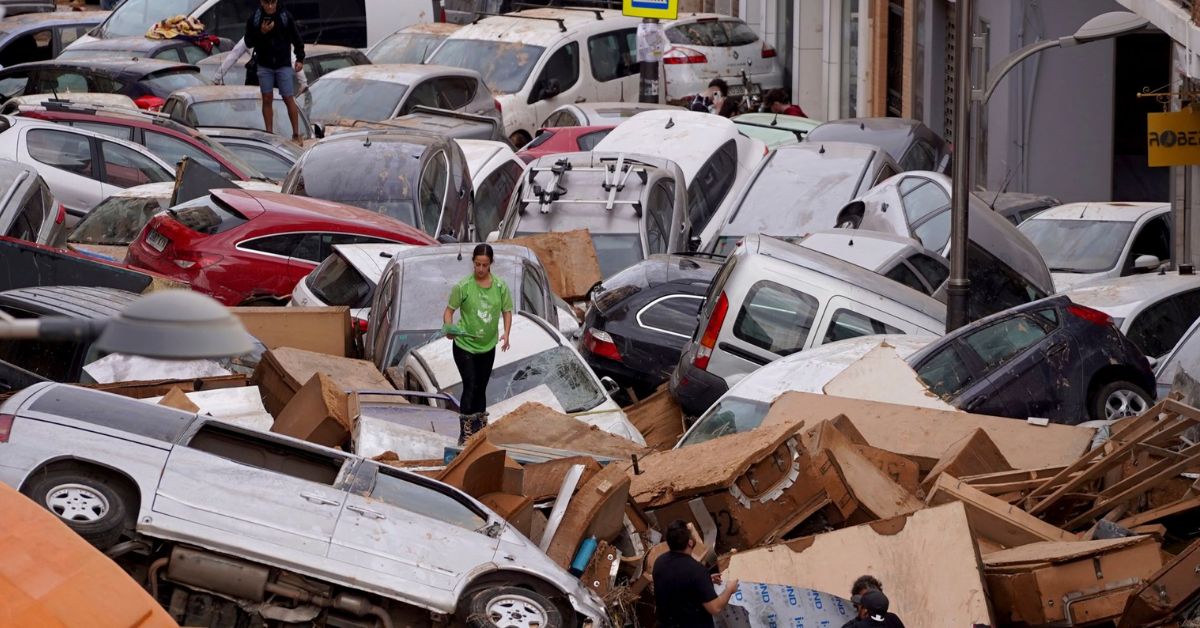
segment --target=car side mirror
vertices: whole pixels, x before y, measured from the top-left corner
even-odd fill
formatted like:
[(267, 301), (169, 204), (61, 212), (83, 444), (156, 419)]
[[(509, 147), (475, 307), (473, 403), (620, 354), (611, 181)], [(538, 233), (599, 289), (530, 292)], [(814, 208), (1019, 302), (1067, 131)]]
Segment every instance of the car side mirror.
[(690, 252), (695, 252), (699, 250), (702, 242), (700, 236), (693, 235), (688, 238), (687, 243), (687, 250)]
[(610, 396), (616, 394), (620, 391), (620, 386), (609, 376), (600, 377), (600, 380), (605, 390)]
[(1151, 255), (1140, 255), (1135, 258), (1134, 265), (1134, 270), (1155, 270), (1160, 266), (1162, 262), (1157, 256)]
[(499, 240), (499, 230), (490, 231), (485, 239), (486, 242), (495, 242)]
[(325, 136), (325, 131), (322, 125), (317, 123), (313, 123), (313, 135), (318, 139), (323, 139)]
[(1159, 365), (1160, 361), (1158, 358), (1154, 357), (1146, 356), (1149, 365), (1152, 370), (1156, 370)]
[(457, 238), (455, 238), (452, 234), (448, 233), (443, 233), (438, 235), (436, 239), (439, 243), (444, 244), (454, 244), (458, 242)]

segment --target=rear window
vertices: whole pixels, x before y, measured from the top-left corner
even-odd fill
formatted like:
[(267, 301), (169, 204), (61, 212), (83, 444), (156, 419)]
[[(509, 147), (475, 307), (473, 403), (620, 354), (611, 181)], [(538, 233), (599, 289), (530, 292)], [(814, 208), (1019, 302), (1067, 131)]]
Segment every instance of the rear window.
[(812, 296), (769, 281), (760, 281), (751, 288), (737, 317), (734, 327), (734, 335), (738, 338), (760, 348), (779, 355), (787, 355), (803, 349), (815, 318), (819, 302)]
[(168, 211), (173, 219), (194, 231), (208, 235), (215, 235), (229, 230), (247, 222), (247, 218), (228, 205), (209, 195), (176, 206)]
[(678, 25), (667, 29), (666, 33), (669, 41), (674, 44), (716, 47), (729, 45), (728, 33), (724, 27), (719, 21), (713, 20)]
[(360, 308), (369, 306), (371, 295), (371, 284), (349, 263), (339, 253), (328, 257), (306, 280), (307, 287), (323, 302), (330, 305)]
[(143, 79), (141, 83), (150, 93), (157, 97), (165, 99), (173, 92), (181, 89), (209, 84), (202, 76), (198, 70), (190, 68), (183, 68), (176, 70), (169, 70), (153, 74)]
[(35, 242), (45, 221), (52, 204), (52, 200), (46, 187), (40, 184), (32, 187), (21, 203), (21, 209), (6, 235), (16, 238)]
[(63, 386), (54, 388), (34, 401), (28, 411), (43, 412), (103, 426), (108, 429), (122, 431), (168, 442), (175, 442), (192, 421), (196, 415), (153, 404), (149, 404), (125, 397), (74, 387)]
[(411, 33), (397, 33), (383, 40), (368, 52), (368, 56), (373, 64), (421, 64), (445, 37), (439, 35)]
[(68, 238), (68, 242), (85, 244), (115, 246), (126, 246), (133, 242), (141, 230), (153, 215), (162, 210), (160, 198), (110, 197), (89, 212)]

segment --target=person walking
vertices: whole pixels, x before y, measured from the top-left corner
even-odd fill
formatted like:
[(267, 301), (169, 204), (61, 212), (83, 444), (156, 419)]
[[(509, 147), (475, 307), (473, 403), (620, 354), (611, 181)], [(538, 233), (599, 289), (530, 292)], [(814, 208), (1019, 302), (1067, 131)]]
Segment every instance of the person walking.
[[(487, 425), (486, 392), (495, 358), (495, 348), (499, 342), (502, 352), (510, 348), (513, 303), (509, 289), (505, 282), (491, 273), (494, 256), (493, 248), (487, 244), (479, 244), (474, 249), (472, 256), (473, 272), (453, 286), (443, 317), (444, 329), (453, 343), (453, 357), (462, 381), (459, 422), (460, 428), (459, 444)], [(455, 310), (460, 310), (459, 327), (451, 327)], [(504, 324), (503, 336), (499, 337), (498, 326), (502, 316)]]
[(685, 521), (676, 520), (670, 523), (665, 534), (669, 551), (661, 555), (654, 563), (652, 573), (658, 625), (664, 628), (710, 628), (714, 626), (713, 617), (723, 611), (738, 588), (738, 580), (732, 580), (720, 595), (715, 592), (714, 584), (721, 584), (721, 574), (713, 574), (690, 555), (695, 543)]
[(248, 20), (244, 39), (248, 47), (254, 51), (260, 88), (262, 96), (262, 112), (265, 130), (269, 133), (274, 132), (273, 100), (276, 88), (286, 106), (293, 132), (292, 141), (298, 143), (303, 142), (299, 128), (299, 114), (295, 99), (295, 73), (302, 72), (305, 55), (304, 45), (295, 18), (285, 9), (279, 8), (279, 0), (260, 0), (260, 8), (255, 11)]

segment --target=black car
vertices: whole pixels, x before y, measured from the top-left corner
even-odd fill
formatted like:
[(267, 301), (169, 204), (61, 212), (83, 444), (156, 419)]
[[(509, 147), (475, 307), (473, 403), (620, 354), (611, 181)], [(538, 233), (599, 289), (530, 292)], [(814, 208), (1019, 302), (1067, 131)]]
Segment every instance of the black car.
[(381, 213), (413, 226), (443, 241), (463, 241), (468, 237), (473, 190), (467, 160), (457, 142), (433, 134), (369, 131), (342, 134), (322, 140), (304, 151), (282, 183), (282, 193), (343, 203)]
[[(19, 319), (41, 318), (48, 316), (62, 316), (78, 319), (104, 319), (113, 317), (141, 295), (135, 293), (112, 288), (73, 286), (49, 286), (14, 289), (0, 292), (0, 311)], [(66, 382), (79, 382), (85, 365), (99, 356), (92, 350), (92, 341), (49, 342), (32, 339), (0, 340), (0, 361), (53, 381)], [(0, 374), (9, 375), (4, 367), (0, 364)], [(0, 377), (1, 382), (9, 377)]]
[(649, 395), (668, 378), (697, 324), (697, 316), (713, 278), (721, 267), (721, 263), (710, 258), (678, 255), (652, 255), (647, 259), (612, 276), (594, 292), (584, 320), (580, 352), (598, 376), (610, 376), (624, 388), (632, 388), (639, 398)]
[[(55, 4), (52, 0), (44, 3), (48, 7), (48, 12), (27, 13), (16, 17), (12, 10), (12, 4), (0, 0), (0, 7), (7, 7), (7, 13), (0, 31), (0, 68), (35, 61), (46, 61), (54, 58), (68, 45), (97, 25), (108, 16), (108, 12), (96, 11), (54, 11)], [(42, 4), (40, 0), (19, 3), (29, 5)]]
[(928, 389), (960, 409), (976, 413), (1017, 418), (1037, 417), (1068, 424), (1140, 414), (1152, 405), (1156, 388), (1153, 371), (1143, 353), (1117, 329), (1109, 315), (1071, 302), (1066, 296), (1058, 295), (1016, 307), (975, 322), (946, 335), (907, 359)]
[(0, 70), (0, 101), (16, 96), (34, 94), (97, 93), (122, 94), (134, 100), (143, 109), (158, 110), (169, 94), (179, 89), (209, 84), (197, 67), (181, 63), (150, 59), (105, 60), (79, 59), (24, 63)]
[(877, 118), (851, 118), (824, 122), (807, 133), (806, 142), (823, 142), (832, 141), (855, 142), (877, 146), (887, 152), (903, 171), (919, 170), (949, 174), (951, 164), (951, 145), (920, 121), (909, 119), (881, 117)]

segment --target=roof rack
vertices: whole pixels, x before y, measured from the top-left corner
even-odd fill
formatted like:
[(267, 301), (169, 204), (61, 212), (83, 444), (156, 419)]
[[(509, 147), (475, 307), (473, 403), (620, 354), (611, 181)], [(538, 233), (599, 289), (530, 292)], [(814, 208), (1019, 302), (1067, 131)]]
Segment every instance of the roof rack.
[(568, 31), (563, 18), (557, 18), (521, 15), (516, 13), (504, 14), (477, 12), (472, 24), (476, 24), (485, 17), (503, 17), (544, 21), (551, 21), (556, 22), (561, 32), (566, 32)]
[(552, 0), (550, 3), (544, 4), (531, 3), (527, 2), (515, 3), (511, 5), (514, 10), (527, 8), (531, 9), (546, 8), (554, 8), (560, 10), (574, 11), (594, 13), (595, 17), (599, 21), (604, 19), (603, 12), (607, 6), (599, 8), (575, 7), (559, 6)]
[[(596, 172), (603, 173), (604, 180), (600, 187), (608, 194), (606, 199), (573, 199), (569, 201), (576, 204), (597, 204), (604, 205), (606, 211), (612, 211), (616, 204), (630, 205), (639, 219), (642, 215), (641, 200), (616, 200), (616, 194), (624, 189), (630, 174), (636, 173), (643, 184), (648, 180), (647, 170), (646, 166), (626, 163), (624, 153), (615, 160), (607, 160), (600, 166), (575, 166), (565, 157), (558, 160), (550, 167), (531, 166), (528, 170), (527, 181), (531, 195), (522, 198), (522, 203), (538, 202), (540, 213), (546, 214), (550, 212), (550, 206), (555, 202), (560, 201), (567, 190), (561, 184), (563, 176), (569, 171)], [(538, 172), (551, 172), (551, 181), (545, 189), (535, 181)]]

